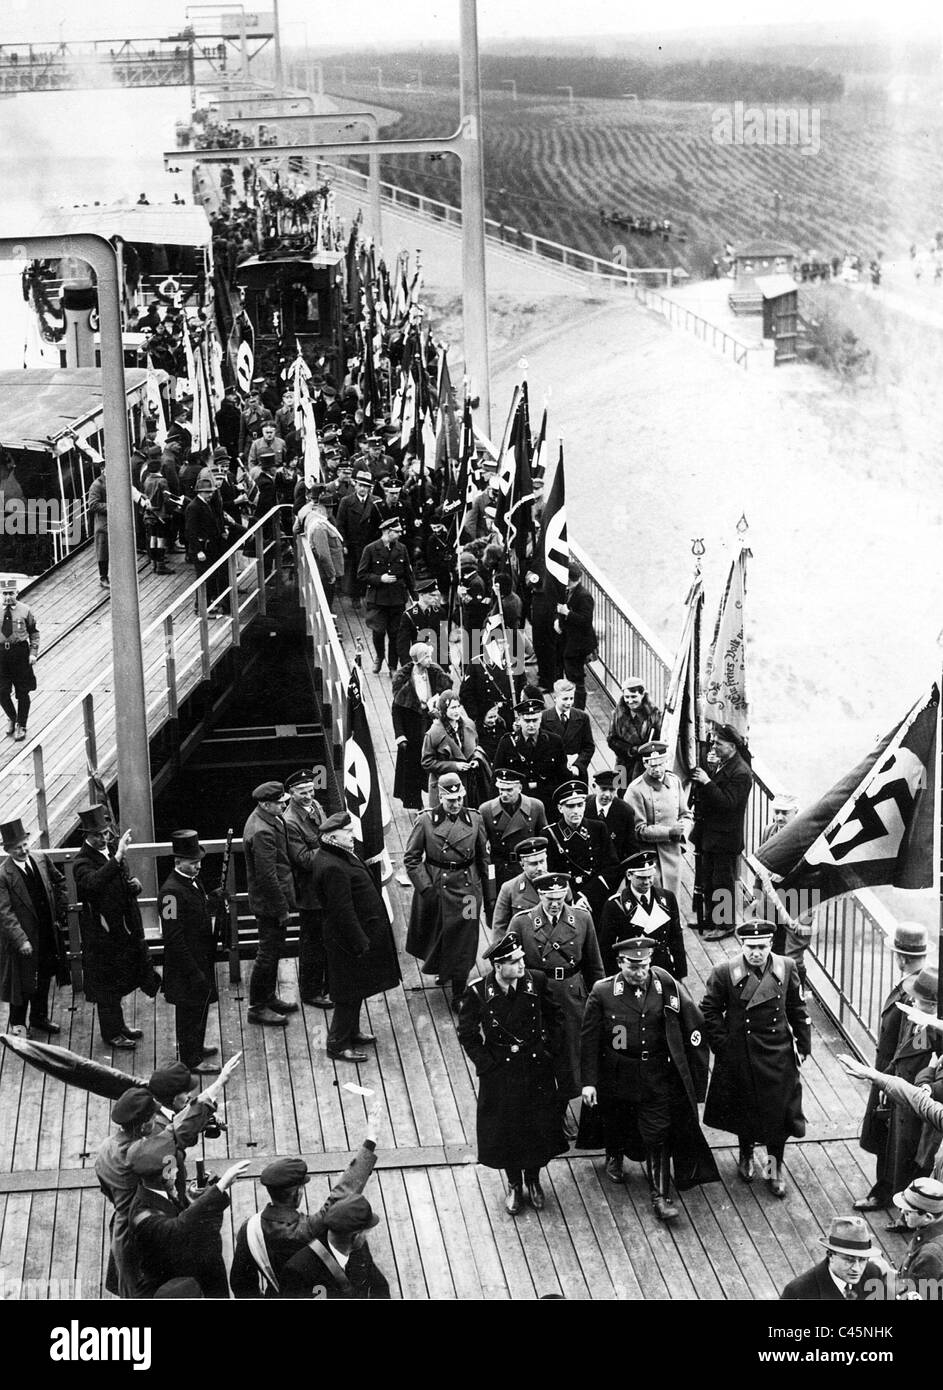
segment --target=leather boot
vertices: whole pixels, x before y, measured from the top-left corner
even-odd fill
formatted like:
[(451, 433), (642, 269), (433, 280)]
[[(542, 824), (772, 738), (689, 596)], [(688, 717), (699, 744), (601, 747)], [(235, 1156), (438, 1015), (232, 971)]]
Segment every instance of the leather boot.
[(753, 1145), (740, 1143), (737, 1168), (738, 1174), (742, 1181), (750, 1184), (754, 1178), (755, 1168), (753, 1154)]
[(649, 1160), (651, 1176), (653, 1180), (652, 1200), (654, 1213), (658, 1219), (665, 1222), (677, 1219), (681, 1213), (670, 1199), (670, 1160), (666, 1146), (660, 1146), (652, 1151)]
[(521, 1185), (509, 1187), (506, 1202), (506, 1209), (509, 1215), (517, 1217), (522, 1210), (524, 1205), (523, 1190)]
[(613, 1183), (620, 1184), (624, 1183), (623, 1164), (623, 1153), (619, 1153), (607, 1154), (606, 1159), (605, 1170), (607, 1178)]
[(527, 1196), (533, 1208), (538, 1211), (543, 1210), (546, 1204), (545, 1195), (540, 1183), (538, 1175), (527, 1180)]

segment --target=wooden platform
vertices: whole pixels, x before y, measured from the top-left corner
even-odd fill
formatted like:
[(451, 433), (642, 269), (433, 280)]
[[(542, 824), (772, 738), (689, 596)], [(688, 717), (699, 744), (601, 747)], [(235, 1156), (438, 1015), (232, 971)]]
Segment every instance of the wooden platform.
[[(733, 1137), (708, 1131), (724, 1181), (684, 1194), (681, 1219), (668, 1228), (654, 1221), (643, 1171), (635, 1164), (624, 1188), (607, 1182), (601, 1156), (575, 1154), (553, 1161), (547, 1172), (548, 1208), (513, 1219), (504, 1212), (502, 1175), (475, 1164), (475, 1086), (444, 995), (402, 951), (403, 987), (368, 1003), (368, 1024), (379, 1040), (374, 1055), (360, 1068), (334, 1064), (325, 1056), (326, 1015), (306, 1006), (284, 1031), (254, 1028), (246, 1022), (247, 994), (219, 970), (220, 1003), (212, 1014), (207, 1041), (219, 1044), (225, 1057), (242, 1048), (245, 1061), (225, 1095), (226, 1134), (204, 1146), (212, 1170), (221, 1171), (227, 1158), (249, 1157), (255, 1175), (273, 1154), (302, 1154), (317, 1174), (308, 1188), (308, 1207), (317, 1207), (363, 1137), (364, 1100), (341, 1089), (347, 1079), (380, 1090), (386, 1106), (378, 1170), (366, 1192), (383, 1217), (370, 1243), (397, 1297), (413, 1299), (530, 1299), (554, 1292), (575, 1299), (773, 1299), (786, 1281), (821, 1258), (818, 1238), (834, 1213), (844, 1213), (871, 1186), (871, 1162), (856, 1145), (866, 1089), (848, 1079), (835, 1059), (842, 1042), (814, 1004), (814, 1052), (803, 1071), (809, 1137), (786, 1148), (788, 1198), (779, 1202), (760, 1181), (746, 1186), (737, 1177)], [(2, 1050), (0, 1071), (0, 1280), (78, 1278), (83, 1297), (100, 1297), (106, 1249), (106, 1210), (91, 1167), (95, 1149), (109, 1129), (109, 1103), (46, 1079)], [(138, 994), (129, 1003), (145, 1037), (135, 1053), (116, 1056), (116, 1064), (142, 1075), (173, 1057), (173, 1015), (161, 996), (154, 1005)], [(92, 1008), (65, 989), (56, 1001), (53, 1016), (63, 1027), (62, 1044), (102, 1060), (113, 1060), (93, 1033)], [(391, 787), (393, 739), (388, 707), (390, 680), (385, 673), (363, 679), (380, 770)], [(695, 999), (725, 944), (706, 946), (689, 931), (690, 987)], [(265, 1196), (254, 1181), (240, 1181), (223, 1231), (228, 1250), (236, 1228)], [(387, 843), (397, 870), (410, 819), (397, 805)], [(401, 948), (410, 893), (391, 880), (388, 888)], [(338, 621), (349, 654), (363, 632), (357, 616), (343, 610)], [(891, 1258), (899, 1260), (903, 1246), (878, 1217), (872, 1229)], [(598, 743), (605, 752), (606, 706), (591, 703)], [(297, 998), (295, 961), (282, 964), (282, 992)]]

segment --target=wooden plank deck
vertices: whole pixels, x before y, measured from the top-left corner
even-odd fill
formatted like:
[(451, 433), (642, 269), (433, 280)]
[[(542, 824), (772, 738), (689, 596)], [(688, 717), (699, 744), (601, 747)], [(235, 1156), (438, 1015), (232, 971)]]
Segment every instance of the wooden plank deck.
[[(375, 1056), (361, 1069), (332, 1063), (325, 1054), (325, 1012), (305, 1005), (283, 1034), (246, 1023), (247, 991), (219, 967), (219, 998), (208, 1032), (226, 1056), (243, 1049), (244, 1064), (227, 1091), (223, 1113), (229, 1129), (204, 1149), (215, 1172), (231, 1159), (249, 1158), (253, 1177), (274, 1153), (301, 1153), (316, 1174), (306, 1192), (309, 1208), (316, 1209), (362, 1139), (365, 1102), (342, 1088), (354, 1079), (382, 1091), (385, 1106), (377, 1172), (366, 1191), (383, 1218), (370, 1241), (397, 1299), (532, 1299), (555, 1292), (573, 1299), (771, 1299), (789, 1278), (819, 1258), (818, 1238), (834, 1213), (844, 1213), (870, 1185), (871, 1163), (856, 1146), (866, 1090), (846, 1078), (835, 1058), (842, 1045), (831, 1022), (813, 1002), (814, 1062), (803, 1071), (809, 1135), (786, 1148), (788, 1198), (778, 1202), (760, 1181), (748, 1186), (738, 1180), (734, 1137), (708, 1130), (723, 1181), (679, 1197), (683, 1217), (669, 1227), (654, 1221), (642, 1167), (634, 1165), (624, 1188), (607, 1181), (601, 1156), (573, 1152), (549, 1165), (546, 1211), (507, 1217), (502, 1176), (475, 1163), (475, 1087), (445, 996), (402, 950), (411, 893), (391, 879), (387, 886), (405, 987), (368, 1003), (369, 1028), (379, 1037)], [(79, 1278), (84, 1297), (102, 1297), (108, 1217), (91, 1168), (96, 1147), (108, 1131), (108, 1103), (36, 1075), (4, 1050), (0, 1057), (0, 1276), (12, 1279)], [(147, 1035), (132, 1060), (117, 1063), (140, 1074), (174, 1056), (172, 1011), (162, 999), (135, 1001), (136, 1019)], [(389, 715), (389, 677), (366, 672), (363, 684), (381, 775), (391, 788), (395, 745)], [(53, 1004), (64, 1044), (88, 1056), (111, 1061), (95, 1032), (91, 1007), (65, 989)], [(691, 989), (695, 999), (724, 948), (687, 933)], [(238, 1182), (223, 1232), (227, 1250), (239, 1225), (265, 1196), (256, 1181)], [(386, 844), (398, 870), (411, 818), (394, 803)], [(358, 616), (342, 606), (338, 623), (348, 654), (366, 633)], [(606, 763), (606, 701), (590, 697), (600, 767)], [(904, 1248), (878, 1215), (872, 1225), (878, 1244), (896, 1261)], [(281, 965), (282, 992), (298, 997), (296, 961)]]

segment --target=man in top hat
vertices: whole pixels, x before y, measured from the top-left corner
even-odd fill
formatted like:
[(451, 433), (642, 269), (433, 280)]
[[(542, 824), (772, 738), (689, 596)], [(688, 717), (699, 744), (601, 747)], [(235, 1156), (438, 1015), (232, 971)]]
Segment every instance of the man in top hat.
[(175, 831), (171, 836), (174, 867), (161, 886), (158, 897), (161, 930), (164, 947), (164, 993), (168, 1003), (174, 1006), (177, 1047), (180, 1060), (190, 1072), (199, 1075), (214, 1075), (219, 1069), (206, 1060), (217, 1054), (218, 1048), (203, 1046), (210, 1005), (218, 1001), (215, 973), (215, 948), (212, 908), (199, 874), (205, 853), (196, 830)]
[(825, 1259), (787, 1284), (780, 1295), (781, 1301), (862, 1301), (887, 1298), (885, 1263), (873, 1241), (870, 1231), (863, 1218), (836, 1216), (831, 1221), (827, 1235), (819, 1238), (827, 1253)]
[(3, 849), (7, 856), (0, 869), (0, 999), (9, 1003), (9, 1029), (15, 1035), (25, 1036), (28, 1009), (32, 1032), (55, 1036), (61, 1029), (49, 1019), (49, 988), (52, 981), (64, 986), (69, 978), (64, 930), (67, 905), (64, 877), (44, 854), (30, 851), (30, 840), (20, 819), (0, 825)]
[[(19, 742), (25, 740), (32, 693), (36, 688), (34, 668), (39, 652), (39, 633), (31, 607), (18, 599), (16, 575), (0, 576), (0, 607), (2, 611), (0, 622), (0, 705), (8, 720), (6, 735)], [(11, 698), (11, 691), (16, 695), (16, 705)]]
[[(914, 1002), (913, 988), (926, 963), (928, 940), (926, 928), (920, 923), (903, 921), (896, 924), (893, 945), (894, 961), (899, 977), (882, 1004), (874, 1068), (877, 1072), (890, 1074), (906, 1017), (897, 1006), (898, 1002), (909, 1004)], [(889, 1159), (890, 1120), (893, 1109), (881, 1087), (875, 1084), (871, 1088), (861, 1128), (860, 1148), (876, 1157), (875, 1182), (867, 1195), (853, 1203), (856, 1211), (871, 1211), (885, 1209), (890, 1205), (894, 1190), (888, 1171)]]
[(497, 797), (482, 803), (479, 808), (485, 830), (494, 871), (495, 888), (499, 891), (508, 880), (516, 875), (518, 865), (515, 851), (520, 842), (542, 836), (547, 824), (543, 803), (522, 793), (522, 775), (517, 769), (498, 767), (493, 774)]
[(285, 783), (290, 799), (283, 816), (288, 838), (288, 851), (294, 878), (295, 894), (299, 915), (299, 949), (298, 970), (301, 1001), (322, 1008), (332, 1008), (327, 979), (327, 963), (323, 935), (323, 907), (314, 882), (314, 863), (320, 844), (320, 832), (326, 817), (315, 795), (315, 775), (313, 770), (303, 769), (292, 774)]
[(434, 577), (414, 579), (415, 601), (407, 606), (400, 620), (396, 642), (396, 655), (400, 666), (408, 662), (410, 649), (416, 642), (427, 642), (432, 648), (434, 654), (442, 652), (441, 625), (446, 618), (443, 596)]
[(375, 1264), (367, 1239), (367, 1232), (379, 1224), (380, 1219), (363, 1195), (344, 1196), (330, 1206), (323, 1218), (324, 1232), (308, 1242), (286, 1262), (281, 1276), (284, 1298), (325, 1298), (329, 1300), (387, 1300), (391, 1297), (388, 1281)]
[(160, 987), (160, 979), (150, 962), (137, 900), (142, 888), (140, 880), (129, 875), (126, 857), (133, 836), (130, 828), (117, 838), (108, 809), (100, 804), (78, 812), (85, 838), (73, 863), (76, 890), (82, 905), (80, 914), (85, 999), (98, 1005), (99, 1025), (103, 1040), (113, 1049), (132, 1049), (144, 1032), (125, 1023), (121, 999), (141, 987), (153, 998)]
[(562, 1128), (560, 1106), (557, 1099), (554, 1066), (561, 1029), (560, 1009), (547, 986), (545, 974), (525, 968), (523, 946), (513, 931), (483, 953), (494, 972), (472, 983), (462, 998), (458, 1024), (458, 1037), (479, 1078), (477, 1109), (477, 1161), (486, 1167), (505, 1169), (509, 1187), (505, 1208), (514, 1217), (523, 1210), (525, 1183), (530, 1202), (538, 1211), (546, 1205), (540, 1181), (540, 1169), (568, 1147)]
[(476, 958), (480, 914), (484, 901), (490, 905), (494, 897), (494, 876), (483, 819), (479, 811), (464, 806), (465, 790), (460, 775), (447, 771), (438, 777), (439, 806), (418, 813), (404, 852), (404, 867), (415, 889), (412, 903), (405, 949), (422, 962), (422, 973), (438, 975), (443, 985), (451, 985), (453, 1008), (457, 1009)]
[(787, 1138), (805, 1135), (799, 1063), (811, 1054), (811, 1025), (798, 972), (793, 960), (771, 953), (774, 925), (759, 918), (737, 928), (741, 954), (714, 967), (702, 1003), (706, 1036), (715, 1058), (704, 1114), (705, 1124), (738, 1135), (739, 1147), (738, 1174), (743, 1181), (751, 1182), (754, 1175), (753, 1149), (757, 1140), (765, 1146), (768, 1158), (766, 1179), (772, 1194), (784, 1198), (783, 1156)]
[(584, 708), (575, 708), (576, 686), (570, 679), (560, 678), (553, 684), (553, 706), (543, 711), (541, 719), (541, 727), (558, 736), (563, 743), (569, 776), (582, 782), (587, 779), (589, 766), (595, 751), (591, 721)]
[(587, 1002), (582, 1030), (581, 1071), (583, 1106), (577, 1146), (594, 1148), (601, 1138), (606, 1150), (606, 1176), (615, 1184), (624, 1182), (624, 1157), (645, 1161), (655, 1216), (665, 1222), (680, 1215), (670, 1196), (671, 1166), (678, 1190), (720, 1178), (698, 1121), (698, 1107), (707, 1086), (708, 1056), (701, 1013), (683, 987), (659, 966), (652, 966), (653, 943), (645, 937), (632, 937), (615, 943), (619, 974), (595, 983)]
[(357, 1064), (368, 1060), (361, 1047), (375, 1043), (375, 1036), (361, 1030), (361, 1011), (364, 1000), (396, 987), (401, 979), (391, 923), (381, 891), (373, 874), (356, 853), (352, 818), (344, 810), (327, 817), (320, 827), (320, 846), (313, 863), (313, 885), (322, 905), (327, 974), (334, 1011), (327, 1039), (327, 1053), (333, 1059)]
[(685, 849), (694, 824), (686, 793), (679, 778), (667, 769), (667, 744), (659, 740), (651, 740), (638, 750), (645, 771), (628, 785), (625, 795), (625, 803), (633, 816), (635, 834), (640, 848), (653, 850), (656, 856), (656, 876), (659, 884), (678, 899), (681, 891)]
[(655, 884), (656, 856), (652, 850), (642, 850), (626, 858), (620, 866), (626, 875), (619, 889), (607, 899), (601, 914), (599, 939), (605, 971), (611, 974), (616, 968), (614, 946), (616, 941), (635, 936), (643, 936), (652, 942), (654, 948), (652, 963), (667, 971), (677, 980), (683, 980), (687, 973), (686, 955), (677, 901), (673, 894)]
[(250, 981), (247, 1017), (251, 1022), (269, 1026), (286, 1026), (288, 1014), (298, 1011), (298, 1004), (278, 997), (278, 964), (284, 952), (288, 920), (296, 905), (286, 826), (283, 815), (290, 799), (281, 782), (269, 781), (258, 785), (251, 794), (256, 805), (243, 829), (249, 903), (257, 921), (259, 945)]
[(616, 780), (618, 774), (612, 770), (600, 770), (592, 774), (593, 792), (587, 800), (585, 814), (587, 819), (599, 821), (608, 831), (616, 859), (621, 862), (638, 850), (639, 846), (636, 839), (634, 815), (621, 796), (617, 794)]
[[(194, 565), (197, 579), (201, 578), (225, 552), (226, 524), (221, 510), (214, 506), (213, 499), (217, 491), (213, 478), (202, 473), (195, 483), (195, 494), (187, 504), (184, 515), (184, 533), (188, 560)], [(207, 582), (206, 591), (207, 604), (211, 604), (223, 593), (229, 579), (223, 567), (219, 567)], [(227, 599), (210, 609), (209, 616), (213, 618), (224, 618), (230, 606)]]
[(899, 1270), (898, 1297), (903, 1284), (908, 1290), (911, 1298), (915, 1296), (923, 1301), (943, 1301), (943, 1183), (931, 1177), (916, 1177), (905, 1190), (894, 1195), (894, 1202), (900, 1211), (906, 1228), (914, 1233), (905, 1258)]
[(517, 716), (518, 728), (503, 735), (496, 748), (495, 765), (522, 772), (524, 794), (540, 800), (546, 808), (552, 806), (554, 790), (567, 778), (566, 758), (562, 742), (559, 737), (541, 728), (541, 717), (545, 707), (541, 699), (525, 698), (515, 705), (514, 712)]
[(604, 970), (592, 917), (586, 908), (565, 901), (571, 888), (568, 874), (547, 872), (536, 878), (533, 885), (539, 896), (539, 906), (518, 912), (512, 919), (509, 930), (520, 939), (526, 969), (543, 971), (547, 978), (547, 989), (560, 1008), (562, 1032), (555, 1055), (555, 1069), (560, 1109), (565, 1112), (569, 1100), (580, 1094), (580, 1037), (586, 1001), (594, 984), (603, 977)]
[(335, 514), (335, 522), (347, 548), (347, 566), (348, 592), (354, 608), (359, 608), (363, 591), (358, 575), (362, 555), (365, 547), (371, 543), (375, 530), (375, 504), (373, 498), (373, 478), (368, 470), (360, 469), (353, 475), (354, 491), (341, 498)]
[(381, 1101), (374, 1099), (367, 1112), (367, 1126), (362, 1146), (317, 1212), (311, 1216), (299, 1210), (310, 1178), (304, 1159), (297, 1157), (274, 1159), (263, 1168), (258, 1180), (268, 1196), (268, 1203), (256, 1214), (246, 1220), (238, 1230), (230, 1273), (230, 1285), (236, 1299), (277, 1298), (284, 1295), (281, 1286), (283, 1269), (292, 1256), (305, 1249), (314, 1238), (324, 1239), (326, 1228), (324, 1221), (331, 1207), (343, 1198), (361, 1195), (377, 1161), (376, 1148), (378, 1128), (382, 1110)]
[(369, 543), (362, 552), (356, 576), (366, 591), (365, 622), (372, 632), (375, 654), (374, 673), (379, 673), (385, 657), (391, 675), (398, 663), (396, 642), (400, 619), (405, 609), (408, 596), (417, 598), (408, 553), (402, 542), (402, 522), (397, 514), (381, 522), (380, 539)]
[(698, 821), (696, 835), (704, 919), (709, 926), (704, 932), (704, 940), (720, 940), (733, 933), (736, 922), (736, 888), (739, 860), (744, 844), (744, 818), (753, 783), (748, 750), (744, 741), (731, 725), (714, 725), (710, 761), (713, 770), (709, 773), (699, 767), (692, 770), (692, 778), (697, 784)]
[(547, 827), (548, 849), (548, 864), (550, 869), (571, 875), (574, 894), (583, 894), (593, 914), (594, 921), (598, 920), (612, 887), (610, 880), (617, 874), (618, 866), (608, 832), (599, 822), (586, 819), (585, 810), (588, 793), (586, 784), (571, 780), (558, 788), (556, 794), (558, 818)]

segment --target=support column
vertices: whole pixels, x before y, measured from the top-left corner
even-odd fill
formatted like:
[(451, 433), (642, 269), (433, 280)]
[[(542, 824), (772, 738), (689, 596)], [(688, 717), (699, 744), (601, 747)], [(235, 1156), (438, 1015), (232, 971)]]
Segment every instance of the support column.
[(463, 326), (466, 366), (472, 390), (480, 399), (478, 419), (486, 434), (491, 435), (491, 427), (484, 219), (485, 212), (483, 163), (481, 145), (481, 99), (476, 0), (460, 0), (460, 115), (463, 127), (463, 149), (461, 161), (463, 292)]

